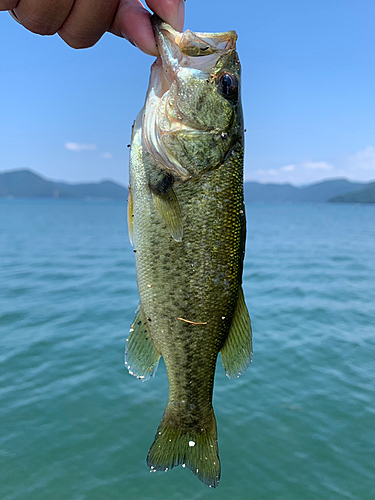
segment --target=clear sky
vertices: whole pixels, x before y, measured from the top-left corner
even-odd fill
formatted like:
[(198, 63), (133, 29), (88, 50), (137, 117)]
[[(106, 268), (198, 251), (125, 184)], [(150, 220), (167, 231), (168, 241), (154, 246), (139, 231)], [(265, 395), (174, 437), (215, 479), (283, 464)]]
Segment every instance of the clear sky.
[[(186, 26), (194, 31), (224, 31), (235, 29), (239, 34), (238, 48), (243, 70), (243, 100), (246, 131), (245, 179), (266, 182), (290, 182), (298, 185), (327, 178), (344, 177), (357, 180), (375, 180), (375, 4), (373, 0), (316, 0), (312, 2), (297, 0), (237, 0), (186, 0)], [(126, 184), (128, 180), (128, 162), (131, 125), (144, 102), (152, 57), (143, 54), (123, 39), (107, 34), (92, 48), (78, 51), (70, 48), (57, 36), (43, 37), (30, 33), (14, 21), (8, 13), (0, 12), (0, 171), (24, 168), (30, 168), (48, 178), (71, 181), (94, 181), (108, 178)]]

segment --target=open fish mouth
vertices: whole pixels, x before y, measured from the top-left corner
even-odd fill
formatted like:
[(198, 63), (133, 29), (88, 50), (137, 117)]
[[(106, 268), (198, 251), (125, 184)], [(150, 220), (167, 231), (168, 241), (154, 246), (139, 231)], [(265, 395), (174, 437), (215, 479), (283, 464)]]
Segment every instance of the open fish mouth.
[[(171, 147), (172, 137), (185, 143), (182, 149), (186, 149), (186, 137), (191, 137), (191, 134), (215, 134), (219, 137), (226, 137), (231, 121), (232, 110), (228, 103), (224, 103), (220, 106), (229, 108), (218, 114), (226, 119), (221, 123), (207, 118), (215, 105), (212, 96), (218, 91), (216, 86), (217, 68), (226, 57), (237, 57), (235, 49), (237, 37), (236, 31), (218, 33), (195, 33), (188, 29), (181, 34), (154, 14), (151, 19), (160, 55), (152, 66), (142, 126), (143, 130), (143, 142), (146, 150), (177, 179), (186, 180), (192, 176), (192, 171), (188, 169), (186, 163), (196, 164), (196, 157), (180, 161), (178, 152)], [(211, 98), (212, 104), (210, 108), (208, 103)], [(199, 170), (198, 166), (192, 170)]]
[(153, 15), (151, 20), (164, 71), (158, 76), (163, 80), (161, 89), (163, 93), (168, 90), (173, 80), (176, 76), (176, 71), (181, 68), (193, 68), (200, 71), (208, 76), (220, 57), (229, 51), (235, 49), (237, 37), (236, 31), (231, 31), (219, 33), (195, 33), (190, 30), (181, 33), (175, 30), (157, 16)]

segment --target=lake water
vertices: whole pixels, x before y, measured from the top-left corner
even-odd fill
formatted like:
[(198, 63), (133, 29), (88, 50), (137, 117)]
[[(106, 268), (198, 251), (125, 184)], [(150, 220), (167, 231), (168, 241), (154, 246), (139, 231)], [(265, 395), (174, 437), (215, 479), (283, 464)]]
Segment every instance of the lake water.
[(123, 363), (125, 339), (138, 302), (133, 255), (127, 236), (125, 203), (48, 200), (0, 200), (0, 498), (29, 500), (104, 499), (112, 500), (221, 499), (375, 499), (375, 206), (328, 204), (248, 204), (248, 232), (244, 279), (244, 289), (254, 329), (254, 355), (252, 365), (240, 379), (227, 380), (219, 360), (214, 395), (222, 470), (221, 482), (217, 490), (209, 489), (181, 466), (166, 473), (149, 474), (145, 460), (167, 400), (167, 377), (162, 362), (155, 378), (144, 383), (129, 375)]

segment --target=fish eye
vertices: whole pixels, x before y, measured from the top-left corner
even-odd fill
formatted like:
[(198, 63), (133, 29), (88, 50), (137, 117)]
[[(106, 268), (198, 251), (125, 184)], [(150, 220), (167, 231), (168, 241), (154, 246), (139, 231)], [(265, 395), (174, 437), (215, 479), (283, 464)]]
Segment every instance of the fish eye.
[(224, 98), (230, 99), (234, 99), (238, 94), (238, 80), (233, 74), (229, 73), (224, 73), (219, 76), (218, 81), (218, 87), (219, 91)]

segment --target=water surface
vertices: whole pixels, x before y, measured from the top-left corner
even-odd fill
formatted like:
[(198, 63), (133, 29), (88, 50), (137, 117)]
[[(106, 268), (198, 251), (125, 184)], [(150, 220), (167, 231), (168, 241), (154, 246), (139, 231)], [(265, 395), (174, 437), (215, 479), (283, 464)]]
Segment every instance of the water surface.
[(125, 203), (61, 200), (0, 200), (0, 499), (48, 500), (83, 499), (135, 500), (220, 499), (374, 499), (375, 488), (375, 207), (332, 204), (251, 204), (247, 206), (248, 234), (243, 286), (252, 319), (254, 334), (254, 356), (252, 365), (240, 379), (227, 380), (219, 360), (213, 402), (218, 424), (222, 477), (218, 490), (209, 489), (181, 467), (165, 473), (150, 474), (144, 460), (163, 412), (167, 396), (166, 367), (161, 363), (156, 377), (144, 384), (129, 375), (123, 364), (125, 339), (138, 302), (132, 247), (128, 244)]

